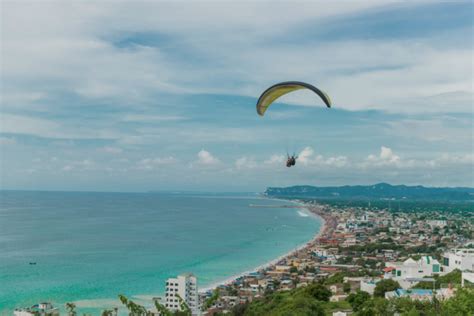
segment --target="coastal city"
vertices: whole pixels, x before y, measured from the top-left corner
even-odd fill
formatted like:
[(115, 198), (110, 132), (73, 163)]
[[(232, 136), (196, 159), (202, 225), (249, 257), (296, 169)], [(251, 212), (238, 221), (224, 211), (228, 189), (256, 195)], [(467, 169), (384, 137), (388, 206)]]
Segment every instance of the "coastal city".
[[(324, 224), (319, 233), (305, 245), (255, 271), (247, 273), (212, 289), (199, 290), (197, 277), (190, 273), (167, 279), (164, 296), (155, 298), (148, 306), (143, 307), (124, 297), (119, 298), (130, 315), (292, 315), (291, 308), (289, 313), (277, 313), (271, 310), (271, 305), (299, 295), (310, 298), (319, 304), (306, 312), (295, 312), (295, 315), (431, 315), (435, 314), (444, 315), (451, 307), (455, 311), (453, 315), (474, 315), (474, 246), (473, 235), (474, 229), (473, 214), (469, 212), (447, 212), (440, 210), (413, 212), (366, 206), (354, 206), (322, 204), (306, 200), (298, 206), (288, 205), (287, 208), (303, 208), (322, 219)], [(15, 309), (14, 316), (59, 315), (59, 309), (48, 303), (42, 303), (32, 307)], [(102, 311), (102, 315), (120, 315), (119, 308)], [(67, 303), (68, 315), (78, 314), (73, 303)], [(434, 313), (423, 313), (431, 303)]]
[(474, 0), (298, 0), (219, 1), (213, 0), (0, 0), (0, 316), (474, 316)]

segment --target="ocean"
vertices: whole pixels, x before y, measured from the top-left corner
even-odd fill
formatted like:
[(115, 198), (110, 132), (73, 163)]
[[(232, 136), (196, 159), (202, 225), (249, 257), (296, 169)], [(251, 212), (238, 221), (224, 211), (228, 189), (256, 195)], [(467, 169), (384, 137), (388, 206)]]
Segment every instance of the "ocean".
[[(102, 308), (120, 305), (116, 295), (123, 294), (143, 304), (149, 304), (151, 297), (163, 294), (165, 280), (180, 273), (191, 272), (197, 276), (199, 287), (206, 287), (246, 271), (251, 270), (286, 253), (309, 240), (318, 232), (322, 224), (321, 220), (302, 209), (277, 207), (290, 202), (267, 199), (253, 195), (222, 195), (200, 194), (54, 192), (0, 191), (0, 315), (11, 315), (14, 307), (25, 307), (43, 301), (49, 301), (64, 309), (64, 302), (75, 302), (80, 315), (86, 312), (97, 314)], [(264, 204), (268, 207), (254, 207)]]

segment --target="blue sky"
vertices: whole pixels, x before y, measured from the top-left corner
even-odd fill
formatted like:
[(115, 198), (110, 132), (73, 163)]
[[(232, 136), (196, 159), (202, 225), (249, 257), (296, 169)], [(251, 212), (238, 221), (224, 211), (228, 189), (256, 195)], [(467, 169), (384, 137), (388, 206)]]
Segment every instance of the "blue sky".
[[(85, 190), (116, 191), (179, 190), (220, 191), (262, 191), (266, 186), (367, 184), (381, 182), (446, 186), (474, 186), (473, 123), (472, 2), (387, 2), (377, 1), (245, 3), (215, 2), (54, 2), (2, 1), (2, 67), (0, 148), (2, 189)], [(313, 94), (304, 91), (285, 96), (262, 118), (256, 114), (255, 103), (260, 93), (271, 84), (289, 80), (307, 81), (326, 91), (333, 99), (334, 107), (327, 110)], [(283, 167), (286, 150), (300, 154), (296, 168)]]

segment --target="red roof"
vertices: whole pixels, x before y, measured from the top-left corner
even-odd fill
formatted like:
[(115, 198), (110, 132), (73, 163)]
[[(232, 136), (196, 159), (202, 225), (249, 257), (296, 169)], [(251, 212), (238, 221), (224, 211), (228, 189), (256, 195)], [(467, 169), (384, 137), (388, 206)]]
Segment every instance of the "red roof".
[(387, 267), (382, 270), (385, 272), (390, 272), (396, 269), (393, 267)]

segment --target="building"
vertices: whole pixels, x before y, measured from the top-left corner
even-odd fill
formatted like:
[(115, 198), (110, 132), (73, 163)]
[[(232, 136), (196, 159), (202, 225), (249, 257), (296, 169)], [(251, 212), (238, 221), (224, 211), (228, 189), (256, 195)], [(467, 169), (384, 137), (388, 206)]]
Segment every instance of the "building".
[(463, 271), (474, 271), (474, 248), (457, 248), (446, 252), (443, 255), (442, 265), (443, 271), (448, 273), (456, 269)]
[(445, 220), (427, 220), (426, 222), (432, 229), (436, 227), (441, 228), (447, 226), (447, 221)]
[(58, 308), (54, 308), (52, 304), (50, 303), (44, 302), (31, 306), (33, 307), (16, 309), (14, 311), (14, 315), (17, 316), (59, 316), (59, 312)]
[(380, 280), (376, 279), (364, 279), (360, 281), (360, 290), (368, 293), (373, 296), (376, 285), (376, 283)]
[(384, 278), (390, 278), (395, 280), (405, 289), (410, 287), (419, 282), (420, 278), (437, 274), (441, 274), (441, 265), (437, 260), (430, 256), (423, 256), (420, 260), (416, 261), (414, 259), (410, 258), (401, 263), (387, 263), (387, 268), (383, 270), (385, 271)]
[(462, 288), (463, 287), (467, 286), (470, 287), (474, 286), (474, 272), (462, 272), (461, 280), (462, 284)]
[(197, 279), (194, 275), (190, 274), (179, 275), (177, 278), (169, 278), (166, 283), (165, 303), (165, 307), (171, 311), (176, 311), (181, 310), (180, 301), (179, 297), (187, 304), (191, 311), (193, 316), (196, 315), (200, 315), (200, 309), (198, 296), (198, 292)]

